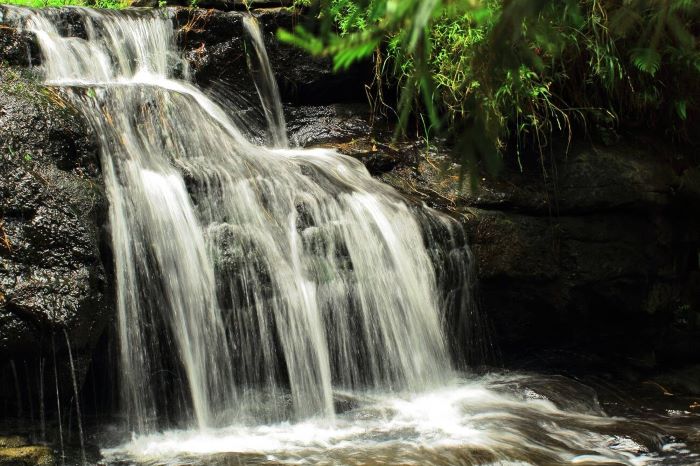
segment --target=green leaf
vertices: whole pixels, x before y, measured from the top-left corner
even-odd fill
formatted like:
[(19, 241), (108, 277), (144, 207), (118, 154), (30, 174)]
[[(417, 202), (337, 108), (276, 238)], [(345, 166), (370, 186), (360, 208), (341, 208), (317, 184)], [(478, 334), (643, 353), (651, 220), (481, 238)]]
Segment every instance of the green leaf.
[(687, 118), (687, 101), (685, 100), (676, 100), (678, 101), (674, 101), (674, 106), (677, 114), (681, 120), (686, 120)]
[(347, 44), (336, 52), (333, 57), (334, 65), (334, 71), (336, 71), (349, 68), (352, 64), (369, 56), (371, 56), (375, 49), (379, 44), (379, 38), (370, 38), (367, 40), (353, 44)]
[(297, 26), (293, 33), (281, 28), (277, 32), (277, 36), (280, 41), (292, 45), (296, 46), (308, 52), (313, 55), (321, 55), (325, 48), (322, 40), (307, 31), (301, 26)]
[(654, 76), (659, 69), (661, 64), (661, 56), (658, 51), (652, 48), (638, 48), (632, 50), (631, 55), (632, 63), (641, 71)]

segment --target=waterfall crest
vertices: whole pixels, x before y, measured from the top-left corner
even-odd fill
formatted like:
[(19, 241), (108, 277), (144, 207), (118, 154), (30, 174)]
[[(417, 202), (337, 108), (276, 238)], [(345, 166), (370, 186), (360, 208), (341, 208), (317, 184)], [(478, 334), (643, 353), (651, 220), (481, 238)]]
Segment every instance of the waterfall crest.
[[(166, 412), (177, 412), (175, 421), (192, 422), (201, 427), (244, 421), (257, 422), (314, 416), (334, 418), (333, 391), (374, 389), (416, 391), (441, 384), (452, 375), (445, 328), (445, 311), (451, 305), (462, 306), (471, 294), (467, 283), (457, 283), (448, 297), (441, 297), (439, 280), (448, 274), (435, 265), (437, 254), (426, 246), (437, 229), (455, 237), (457, 272), (446, 279), (464, 282), (469, 259), (462, 232), (453, 221), (431, 211), (411, 209), (394, 190), (372, 178), (359, 161), (330, 150), (273, 149), (254, 145), (244, 137), (224, 109), (187, 80), (187, 68), (176, 48), (172, 21), (158, 12), (116, 13), (77, 9), (85, 25), (86, 38), (66, 37), (55, 26), (51, 9), (31, 12), (25, 26), (37, 35), (42, 55), (42, 69), (47, 84), (61, 86), (89, 121), (100, 143), (104, 176), (110, 204), (109, 216), (116, 277), (122, 396), (133, 430), (144, 433), (155, 428)], [(286, 147), (283, 117), (274, 79), (266, 81), (267, 91), (258, 86), (275, 147)], [(256, 50), (261, 70), (272, 76), (264, 48)], [(263, 47), (260, 31), (251, 22), (248, 29), (258, 46)]]

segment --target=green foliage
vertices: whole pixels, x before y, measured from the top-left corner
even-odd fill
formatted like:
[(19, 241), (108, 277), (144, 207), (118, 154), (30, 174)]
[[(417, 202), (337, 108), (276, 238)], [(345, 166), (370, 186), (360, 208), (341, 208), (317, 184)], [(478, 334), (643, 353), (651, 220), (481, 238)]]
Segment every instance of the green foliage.
[(97, 8), (112, 9), (121, 9), (129, 6), (128, 0), (3, 0), (3, 3), (21, 6), (25, 6), (38, 8), (47, 7), (78, 6), (85, 6)]
[[(379, 95), (387, 84), (402, 88), (395, 110), (403, 130), (414, 114), (422, 132), (432, 135), (444, 135), (458, 145), (466, 163), (482, 160), (487, 167), (496, 167), (503, 153), (515, 153), (518, 159), (525, 149), (543, 155), (555, 132), (570, 136), (574, 130), (617, 120), (619, 115), (648, 127), (664, 131), (676, 138), (688, 138), (688, 123), (697, 120), (696, 110), (700, 104), (700, 54), (695, 36), (700, 26), (700, 3), (694, 0), (503, 0), (326, 0), (319, 2), (303, 1), (323, 21), (316, 35), (300, 28), (279, 33), (281, 39), (299, 46), (314, 54), (331, 56), (337, 69), (345, 69), (360, 60), (374, 57), (377, 73), (374, 90)], [(387, 105), (381, 95), (372, 101)]]
[(652, 48), (641, 48), (631, 50), (631, 56), (633, 64), (641, 71), (654, 76), (661, 66), (661, 56), (658, 51)]

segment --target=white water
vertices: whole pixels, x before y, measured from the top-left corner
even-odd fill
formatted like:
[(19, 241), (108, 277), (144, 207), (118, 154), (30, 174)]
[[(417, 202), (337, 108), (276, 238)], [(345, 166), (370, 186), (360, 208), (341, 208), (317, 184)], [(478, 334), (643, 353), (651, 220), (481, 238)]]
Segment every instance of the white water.
[(249, 67), (257, 75), (254, 81), (261, 103), (264, 114), (267, 122), (271, 145), (278, 148), (288, 148), (288, 140), (286, 132), (286, 124), (277, 83), (269, 61), (263, 37), (263, 33), (257, 20), (252, 16), (245, 16), (243, 20), (244, 27), (251, 40), (255, 53), (255, 63), (250, 63)]
[[(598, 464), (642, 464), (656, 460), (629, 432), (616, 434), (620, 421), (605, 417), (594, 400), (564, 409), (537, 393), (503, 389), (513, 378), (459, 379), (450, 361), (447, 335), (474, 335), (469, 252), (458, 224), (428, 209), (410, 208), (395, 191), (371, 178), (360, 162), (328, 150), (272, 149), (251, 144), (222, 108), (187, 80), (187, 68), (177, 52), (171, 20), (156, 13), (111, 13), (79, 9), (88, 38), (64, 37), (56, 27), (55, 11), (26, 12), (26, 27), (37, 35), (42, 53), (42, 70), (48, 84), (61, 87), (86, 116), (101, 144), (103, 172), (110, 204), (109, 218), (116, 273), (122, 403), (134, 439), (104, 453), (108, 462), (124, 460), (150, 464), (194, 463), (215, 453), (235, 453), (237, 461), (338, 464)], [(274, 147), (285, 147), (284, 122), (259, 29), (247, 21), (266, 84), (257, 83)], [(461, 353), (471, 342), (457, 339), (451, 342)], [(183, 430), (159, 431), (176, 424)], [(454, 309), (464, 318), (449, 319)]]
[[(38, 36), (43, 57), (42, 66), (47, 83), (73, 88), (71, 95), (92, 124), (101, 144), (104, 171), (110, 205), (110, 224), (115, 261), (124, 404), (135, 432), (147, 432), (162, 414), (161, 392), (171, 394), (167, 404), (182, 403), (201, 429), (255, 416), (262, 399), (279, 398), (289, 387), (294, 418), (334, 416), (332, 389), (379, 388), (416, 391), (439, 384), (451, 375), (435, 274), (417, 217), (394, 191), (371, 178), (360, 162), (328, 150), (272, 150), (249, 143), (222, 109), (192, 84), (174, 77), (174, 68), (185, 69), (177, 54), (171, 21), (155, 14), (127, 15), (81, 10), (88, 38), (62, 37), (49, 13), (31, 15), (26, 26)], [(263, 69), (269, 70), (259, 31), (249, 23)], [(262, 420), (288, 418), (287, 407), (267, 411)], [(446, 232), (454, 228), (449, 221), (432, 214)], [(272, 142), (281, 146), (286, 140), (278, 135)], [(272, 133), (283, 130), (283, 119)]]
[(351, 409), (339, 415), (333, 426), (314, 420), (253, 426), (235, 425), (221, 429), (197, 431), (172, 431), (140, 437), (120, 447), (102, 451), (108, 461), (138, 461), (144, 464), (324, 464), (331, 465), (402, 464), (469, 465), (474, 464), (507, 465), (613, 464), (634, 466), (657, 463), (660, 459), (648, 446), (660, 441), (659, 434), (642, 423), (625, 426), (624, 420), (604, 417), (599, 407), (583, 386), (568, 386), (566, 380), (555, 378), (548, 381), (552, 387), (582, 391), (584, 396), (568, 398), (559, 395), (557, 403), (568, 406), (564, 410), (542, 393), (523, 387), (533, 381), (524, 376), (493, 376), (467, 381), (454, 380), (433, 391), (399, 397), (385, 393), (337, 394), (351, 403)]

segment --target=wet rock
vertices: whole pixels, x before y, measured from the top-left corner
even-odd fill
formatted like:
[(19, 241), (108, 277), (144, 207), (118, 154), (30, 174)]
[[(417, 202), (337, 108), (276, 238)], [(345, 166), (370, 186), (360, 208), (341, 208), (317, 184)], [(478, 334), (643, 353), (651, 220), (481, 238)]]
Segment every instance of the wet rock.
[[(569, 347), (589, 353), (641, 352), (650, 365), (667, 360), (698, 360), (700, 356), (700, 268), (697, 260), (700, 249), (700, 171), (691, 165), (679, 168), (654, 144), (620, 144), (604, 147), (579, 144), (543, 171), (538, 163), (520, 170), (508, 165), (499, 177), (482, 177), (477, 190), (462, 181), (462, 169), (447, 149), (427, 149), (417, 142), (391, 142), (390, 136), (372, 134), (368, 107), (347, 102), (366, 102), (364, 84), (369, 81), (370, 67), (364, 63), (346, 73), (336, 74), (327, 58), (310, 58), (302, 50), (279, 43), (274, 36), (278, 28), (291, 29), (304, 19), (288, 8), (252, 10), (264, 29), (264, 38), (286, 107), (291, 142), (301, 146), (325, 145), (361, 159), (371, 173), (394, 186), (415, 203), (424, 203), (462, 219), (478, 262), (482, 306), (490, 316), (507, 361), (544, 348)], [(10, 354), (17, 362), (49, 347), (49, 336), (65, 329), (79, 353), (87, 354), (104, 325), (107, 304), (104, 271), (101, 264), (99, 228), (105, 211), (97, 158), (81, 121), (56, 92), (35, 86), (27, 76), (13, 77), (4, 70), (0, 92), (0, 361), (6, 362)], [(178, 40), (198, 83), (231, 99), (236, 110), (259, 105), (248, 69), (240, 1), (208, 0), (198, 4), (232, 11), (179, 8), (169, 10), (178, 29)], [(4, 25), (0, 31), (0, 59), (23, 67), (38, 60), (32, 37)], [(0, 363), (0, 398), (15, 409), (14, 382), (23, 378), (24, 365), (18, 363), (17, 376)], [(69, 9), (57, 13), (56, 19), (64, 33), (84, 38), (84, 26)], [(222, 266), (238, 271), (242, 258), (233, 250)], [(141, 6), (157, 6), (153, 0), (139, 0)], [(11, 9), (0, 7), (5, 19)], [(175, 0), (168, 5), (188, 5)]]
[(155, 8), (159, 6), (159, 0), (133, 0), (130, 4), (130, 6), (135, 7)]
[(400, 163), (380, 177), (411, 198), (462, 218), (478, 265), (482, 305), (493, 322), (505, 359), (513, 361), (532, 351), (565, 346), (587, 354), (625, 354), (657, 364), (667, 361), (700, 361), (700, 286), (697, 256), (700, 246), (698, 179), (693, 168), (680, 171), (673, 166), (674, 155), (649, 145), (622, 143), (605, 148), (581, 143), (557, 161), (556, 175), (536, 169), (520, 171), (507, 167), (499, 177), (481, 177), (478, 189), (473, 189), (445, 148), (415, 158), (415, 163)]
[[(696, 396), (700, 396), (700, 365), (695, 365), (667, 372), (655, 378), (655, 382), (660, 386), (675, 393), (692, 395)], [(694, 409), (700, 409), (699, 405)]]
[[(81, 118), (57, 91), (40, 86), (29, 72), (0, 65), (0, 375), (0, 396), (3, 408), (14, 414), (20, 414), (37, 394), (39, 371), (36, 362), (56, 350), (59, 360), (60, 378), (70, 387), (65, 331), (73, 349), (79, 378), (86, 372), (88, 361), (81, 356), (90, 353), (109, 318), (110, 299), (100, 252), (102, 237), (99, 226), (105, 222), (105, 204), (96, 149)], [(15, 384), (23, 387), (20, 400), (16, 399)]]
[[(516, 167), (507, 166), (496, 176), (486, 176), (478, 179), (478, 188), (472, 188), (468, 178), (455, 161), (458, 157), (447, 157), (444, 151), (431, 154), (413, 169), (404, 169), (397, 177), (408, 178), (419, 191), (421, 185), (429, 185), (436, 188), (435, 192), (455, 205), (464, 205), (489, 210), (498, 210), (520, 212), (532, 215), (581, 214), (618, 209), (641, 210), (670, 205), (681, 185), (681, 178), (674, 171), (670, 163), (657, 153), (655, 148), (621, 144), (612, 148), (583, 144), (576, 146), (564, 157), (558, 158), (556, 163), (547, 162), (548, 167), (545, 173), (540, 166), (527, 167), (522, 171)], [(689, 182), (684, 191), (690, 193), (693, 185)]]
[(132, 0), (130, 6), (134, 7), (143, 7), (152, 8), (166, 6), (189, 6), (195, 3), (198, 8), (207, 9), (213, 9), (227, 11), (235, 10), (242, 11), (247, 11), (251, 9), (268, 8), (290, 7), (294, 4), (292, 0), (199, 0), (195, 2), (184, 0)]
[(38, 51), (35, 41), (31, 34), (4, 23), (7, 17), (13, 14), (0, 5), (0, 57), (8, 64), (18, 66), (29, 66), (37, 63)]
[(290, 0), (210, 0), (202, 0), (197, 2), (197, 6), (203, 8), (211, 8), (223, 10), (244, 10), (260, 8), (270, 8), (291, 6), (294, 2)]
[(11, 435), (7, 436), (0, 436), (0, 448), (16, 448), (20, 447), (27, 446), (29, 443), (28, 439), (22, 436), (18, 435)]
[(559, 164), (555, 195), (559, 212), (586, 212), (613, 209), (646, 209), (669, 204), (680, 180), (669, 163), (651, 147), (646, 149), (632, 145), (619, 144), (612, 149), (592, 146), (581, 147)]
[(53, 452), (48, 446), (42, 445), (32, 445), (27, 438), (19, 435), (11, 435), (9, 436), (0, 436), (0, 466), (49, 466), (55, 464)]
[(287, 120), (287, 127), (290, 144), (294, 146), (305, 147), (330, 143), (336, 145), (352, 141), (357, 138), (366, 138), (371, 132), (369, 109), (365, 104), (336, 104), (327, 106), (307, 106), (289, 107), (285, 109), (285, 116)]
[(14, 448), (0, 448), (0, 466), (50, 466), (55, 464), (53, 452), (50, 447), (44, 446), (38, 446), (25, 446)]
[[(31, 14), (32, 8), (18, 7), (11, 5), (0, 5), (0, 57), (10, 65), (25, 66), (38, 63), (40, 59), (39, 49), (34, 36), (29, 32), (20, 30), (16, 25), (24, 23), (24, 18)], [(71, 8), (53, 8), (45, 10), (58, 30), (62, 35), (74, 37), (87, 38), (86, 28), (79, 12)]]

